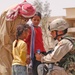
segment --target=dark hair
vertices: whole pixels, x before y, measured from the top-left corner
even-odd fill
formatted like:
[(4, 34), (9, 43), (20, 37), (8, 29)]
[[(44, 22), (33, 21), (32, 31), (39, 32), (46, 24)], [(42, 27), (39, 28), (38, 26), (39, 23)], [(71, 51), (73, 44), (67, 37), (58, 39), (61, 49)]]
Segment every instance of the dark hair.
[(42, 16), (40, 12), (36, 12), (35, 14), (31, 19), (35, 16), (39, 16), (41, 20), (41, 16)]
[(24, 24), (26, 25), (18, 25), (16, 31), (16, 41), (15, 46), (16, 48), (18, 41), (18, 37), (24, 32), (22, 31), (26, 31), (30, 28), (28, 24)]

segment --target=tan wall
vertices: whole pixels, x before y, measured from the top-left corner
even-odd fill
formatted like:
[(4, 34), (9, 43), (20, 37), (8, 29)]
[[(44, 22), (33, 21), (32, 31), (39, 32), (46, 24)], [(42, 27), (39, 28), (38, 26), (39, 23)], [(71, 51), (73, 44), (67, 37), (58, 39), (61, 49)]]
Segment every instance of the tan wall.
[(66, 8), (66, 17), (69, 18), (75, 18), (75, 8)]

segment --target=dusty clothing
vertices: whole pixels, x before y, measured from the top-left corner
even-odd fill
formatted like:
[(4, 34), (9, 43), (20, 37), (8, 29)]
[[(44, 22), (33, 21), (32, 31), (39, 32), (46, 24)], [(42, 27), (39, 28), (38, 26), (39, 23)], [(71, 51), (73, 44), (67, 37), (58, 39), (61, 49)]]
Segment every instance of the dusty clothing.
[[(18, 17), (13, 21), (7, 21), (6, 19), (6, 15), (7, 11), (6, 11), (1, 15), (0, 20), (0, 65), (1, 67), (0, 71), (0, 75), (11, 75), (11, 71), (12, 57), (12, 52), (11, 54), (12, 48), (12, 42), (14, 41), (16, 32), (16, 26), (19, 24), (25, 24), (24, 20), (18, 15)], [(6, 70), (1, 70), (1, 69), (5, 69)]]
[[(62, 39), (56, 46), (54, 49), (54, 51), (50, 54), (48, 54), (42, 58), (43, 63), (44, 62), (51, 63), (56, 63), (61, 61), (61, 59), (71, 51), (73, 47), (73, 45), (71, 41), (67, 39)], [(57, 70), (55, 72), (55, 69), (53, 73), (56, 72), (58, 73), (52, 74), (53, 75), (65, 75), (67, 74), (56, 74), (61, 72), (59, 72), (60, 70), (61, 69)], [(62, 73), (65, 71), (64, 67), (61, 68), (63, 68), (62, 72), (63, 71)], [(61, 63), (61, 65), (62, 65), (62, 64)], [(70, 71), (70, 73), (71, 73), (71, 72)], [(74, 75), (74, 74), (73, 73), (73, 75)]]

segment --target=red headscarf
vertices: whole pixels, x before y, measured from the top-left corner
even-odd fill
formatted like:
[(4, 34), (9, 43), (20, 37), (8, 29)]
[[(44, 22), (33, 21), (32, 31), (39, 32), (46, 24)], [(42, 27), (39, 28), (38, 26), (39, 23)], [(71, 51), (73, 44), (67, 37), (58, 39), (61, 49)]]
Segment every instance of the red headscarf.
[(24, 0), (24, 2), (20, 4), (19, 4), (14, 8), (8, 11), (6, 17), (6, 19), (11, 21), (15, 19), (16, 18), (18, 14), (26, 18), (30, 18), (30, 17), (34, 16), (35, 12), (35, 8), (29, 3), (25, 1), (27, 0)]

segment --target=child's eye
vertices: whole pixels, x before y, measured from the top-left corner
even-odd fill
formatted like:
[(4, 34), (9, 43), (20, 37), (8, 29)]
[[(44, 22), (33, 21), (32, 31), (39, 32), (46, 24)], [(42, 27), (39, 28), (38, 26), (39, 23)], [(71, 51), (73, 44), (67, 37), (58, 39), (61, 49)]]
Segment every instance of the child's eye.
[(41, 21), (38, 19), (34, 19), (34, 21)]
[(36, 21), (36, 19), (33, 20)]

